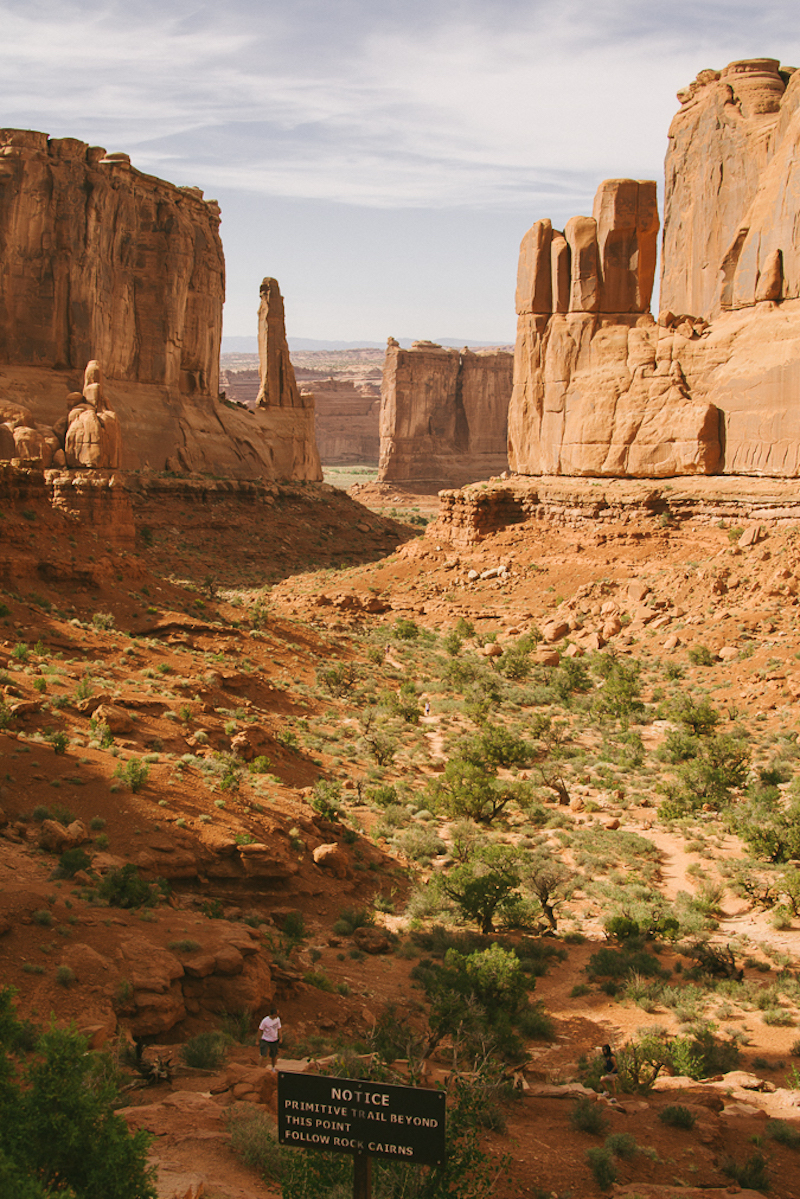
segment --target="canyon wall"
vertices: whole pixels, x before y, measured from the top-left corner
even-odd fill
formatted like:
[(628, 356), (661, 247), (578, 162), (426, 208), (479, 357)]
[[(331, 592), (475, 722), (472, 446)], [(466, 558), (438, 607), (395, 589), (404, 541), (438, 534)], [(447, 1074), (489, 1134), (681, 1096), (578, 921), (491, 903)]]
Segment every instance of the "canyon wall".
[(800, 476), (800, 274), (800, 75), (771, 59), (755, 59), (700, 73), (696, 81), (677, 95), (682, 105), (670, 128), (666, 167), (660, 313), (657, 322), (648, 312), (656, 231), (652, 219), (656, 185), (614, 180), (600, 186), (592, 218), (572, 218), (561, 236), (542, 220), (525, 235), (520, 249), (514, 389), (509, 415), (509, 463), (519, 473), (647, 477), (719, 473)]
[(411, 350), (403, 350), (393, 338), (388, 339), (381, 392), (379, 481), (409, 483), (422, 490), (462, 486), (469, 482), (502, 472), (507, 467), (507, 411), (511, 390), (513, 358), (509, 352), (476, 352), (447, 349), (426, 340), (413, 343)]
[(54, 425), (65, 415), (66, 396), (80, 390), (86, 363), (97, 359), (104, 369), (109, 400), (123, 428), (123, 466), (276, 477), (318, 477), (302, 473), (306, 456), (298, 444), (313, 436), (313, 420), (272, 413), (255, 418), (218, 402), (218, 370), (224, 283), (219, 206), (196, 188), (178, 187), (133, 169), (126, 154), (112, 154), (70, 138), (50, 139), (42, 132), (0, 129), (0, 402), (26, 408), (41, 424)]

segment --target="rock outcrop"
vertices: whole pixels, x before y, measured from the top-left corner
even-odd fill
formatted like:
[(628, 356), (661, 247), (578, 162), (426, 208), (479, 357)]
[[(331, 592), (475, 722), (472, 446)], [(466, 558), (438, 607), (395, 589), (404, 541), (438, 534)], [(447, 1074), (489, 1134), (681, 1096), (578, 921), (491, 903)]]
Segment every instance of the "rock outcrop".
[(572, 219), (561, 236), (539, 221), (522, 240), (517, 301), (519, 315), (514, 390), (509, 416), (509, 462), (519, 473), (649, 477), (714, 473), (800, 476), (800, 410), (795, 402), (800, 382), (800, 169), (800, 74), (772, 59), (754, 59), (703, 72), (679, 96), (682, 107), (672, 123), (667, 154), (660, 313), (657, 324), (647, 311), (656, 231), (647, 215), (654, 186), (614, 180), (601, 186), (592, 218)]
[[(778, 60), (763, 58), (732, 63), (722, 70), (702, 70), (695, 81), (677, 94), (682, 106), (671, 123), (665, 167), (665, 211), (660, 308), (677, 313), (691, 313), (711, 320), (725, 310), (769, 299), (796, 298), (800, 292), (799, 234), (793, 227), (798, 204), (798, 169), (794, 161), (800, 131), (797, 112), (800, 82), (790, 69), (781, 69)], [(790, 276), (788, 287), (780, 287), (781, 259)]]
[(419, 488), (457, 487), (506, 469), (507, 412), (512, 380), (512, 355), (506, 352), (473, 352), (465, 348), (461, 352), (426, 341), (415, 342), (410, 350), (402, 350), (394, 338), (388, 340), (381, 393), (379, 481), (408, 482)]
[(314, 432), (314, 395), (301, 395), (297, 386), (286, 337), (284, 305), (277, 280), (266, 276), (261, 283), (258, 317), (258, 339), (260, 384), (256, 402), (256, 417), (269, 422), (271, 446), (270, 451), (274, 456), (274, 447), (280, 445), (287, 460), (291, 457), (291, 468), (283, 477), (321, 480), (322, 474)]
[(681, 366), (659, 339), (660, 329), (648, 311), (655, 269), (658, 222), (655, 182), (611, 180), (603, 182), (595, 199), (593, 217), (572, 217), (561, 234), (547, 220), (537, 222), (521, 241), (517, 291), (518, 319), (513, 391), (509, 414), (509, 465), (518, 473), (653, 477), (714, 472), (720, 464), (719, 419), (714, 406), (691, 398)]
[[(82, 391), (81, 375), (88, 360), (102, 361), (110, 400), (125, 434), (122, 466), (276, 478), (319, 478), (313, 450), (313, 419), (299, 405), (293, 416), (274, 406), (261, 419), (218, 401), (218, 370), (225, 266), (219, 234), (220, 213), (216, 200), (205, 201), (199, 189), (180, 187), (135, 170), (126, 154), (110, 154), (72, 138), (50, 139), (42, 132), (0, 129), (0, 406), (32, 413), (33, 424), (16, 423), (12, 432), (17, 452), (12, 455), (6, 433), (0, 440), (0, 451), (16, 457), (47, 460), (40, 434), (63, 418), (63, 395)], [(83, 455), (99, 443), (99, 423), (76, 433)]]

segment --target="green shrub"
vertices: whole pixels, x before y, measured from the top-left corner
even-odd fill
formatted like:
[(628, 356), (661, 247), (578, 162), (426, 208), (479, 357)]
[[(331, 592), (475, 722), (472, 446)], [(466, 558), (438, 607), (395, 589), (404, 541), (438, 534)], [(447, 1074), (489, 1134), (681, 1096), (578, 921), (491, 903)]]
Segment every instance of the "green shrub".
[(67, 988), (75, 981), (75, 974), (67, 965), (62, 965), (57, 968), (55, 976), (57, 983), (61, 986)]
[(140, 878), (136, 866), (130, 862), (121, 868), (111, 870), (101, 882), (98, 888), (98, 895), (107, 901), (110, 905), (128, 909), (154, 906), (162, 894), (168, 892), (168, 886), (164, 879), (149, 883)]
[(723, 1162), (721, 1168), (723, 1173), (732, 1178), (743, 1188), (757, 1190), (764, 1192), (771, 1188), (767, 1171), (768, 1160), (759, 1152), (754, 1152), (744, 1164), (740, 1165), (731, 1157), (727, 1157)]
[(171, 951), (179, 953), (192, 953), (202, 948), (200, 943), (194, 940), (186, 938), (169, 942), (168, 947)]
[(408, 618), (401, 617), (395, 623), (392, 629), (393, 635), (399, 640), (409, 641), (416, 640), (420, 634), (420, 629), (414, 621)]
[(33, 912), (32, 917), (31, 916), (33, 923), (39, 926), (46, 927), (52, 925), (53, 921), (52, 913), (46, 909), (40, 909)]
[(689, 660), (693, 665), (700, 666), (709, 667), (714, 664), (714, 658), (711, 652), (707, 646), (702, 644), (690, 647), (688, 651), (688, 656)]
[(149, 773), (149, 764), (142, 759), (130, 758), (127, 762), (118, 764), (114, 772), (114, 777), (119, 778), (130, 787), (131, 791), (135, 793), (141, 790), (146, 784)]
[(606, 1139), (603, 1147), (615, 1156), (625, 1160), (632, 1160), (640, 1150), (633, 1135), (627, 1132), (611, 1133)]
[(33, 1056), (22, 1064), (12, 1057), (25, 1031), (14, 1015), (12, 988), (0, 990), (0, 1056), (4, 1083), (0, 1093), (0, 1193), (20, 1199), (40, 1199), (55, 1194), (83, 1199), (156, 1199), (154, 1171), (146, 1165), (150, 1136), (143, 1132), (130, 1133), (124, 1120), (112, 1111), (117, 1094), (115, 1077), (107, 1059), (87, 1051), (87, 1041), (71, 1031), (59, 1029), (53, 1024), (35, 1040)]
[(217, 1032), (202, 1032), (193, 1037), (181, 1047), (181, 1055), (187, 1066), (198, 1069), (209, 1070), (216, 1070), (224, 1060), (225, 1042), (223, 1035)]
[(796, 1150), (800, 1150), (800, 1130), (782, 1120), (769, 1120), (765, 1126), (764, 1132), (767, 1137), (786, 1147)]
[(658, 1115), (661, 1121), (671, 1127), (689, 1130), (693, 1128), (695, 1123), (696, 1117), (689, 1109), (682, 1105), (669, 1105), (660, 1111)]
[(594, 1147), (586, 1151), (586, 1159), (598, 1186), (603, 1190), (608, 1190), (616, 1181), (618, 1176), (614, 1166), (612, 1153), (606, 1147)]
[(67, 734), (63, 732), (56, 732), (48, 738), (56, 755), (64, 755), (69, 744), (69, 738)]
[(228, 1124), (231, 1140), (231, 1148), (235, 1156), (247, 1166), (256, 1171), (265, 1180), (274, 1181), (280, 1179), (284, 1171), (285, 1151), (280, 1147), (274, 1122), (266, 1113), (257, 1109), (248, 1111), (243, 1109), (247, 1106), (241, 1103), (236, 1110), (230, 1112)]
[(575, 1130), (584, 1132), (593, 1135), (602, 1135), (608, 1126), (608, 1122), (604, 1115), (598, 1101), (586, 1097), (582, 1097), (576, 1101), (570, 1114), (570, 1124)]
[(332, 993), (336, 992), (336, 987), (332, 980), (325, 974), (320, 971), (308, 971), (303, 974), (303, 981), (309, 985), (314, 987), (322, 991)]
[(357, 928), (371, 926), (375, 921), (374, 914), (367, 909), (361, 908), (343, 909), (333, 927), (333, 931), (339, 935), (351, 935)]
[(314, 786), (310, 802), (313, 810), (324, 819), (334, 821), (338, 818), (341, 807), (342, 790), (340, 782), (318, 779)]
[(92, 860), (90, 855), (80, 847), (74, 847), (60, 854), (57, 870), (57, 876), (71, 879), (78, 871), (87, 870), (91, 867)]

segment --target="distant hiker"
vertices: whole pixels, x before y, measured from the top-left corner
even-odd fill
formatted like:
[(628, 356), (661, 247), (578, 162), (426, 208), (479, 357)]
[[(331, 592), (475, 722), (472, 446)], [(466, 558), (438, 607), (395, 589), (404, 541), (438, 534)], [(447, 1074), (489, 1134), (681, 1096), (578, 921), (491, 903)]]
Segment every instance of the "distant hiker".
[(601, 1049), (603, 1060), (604, 1072), (600, 1080), (604, 1085), (606, 1093), (613, 1095), (616, 1091), (618, 1076), (618, 1069), (615, 1057), (609, 1045), (605, 1044)]
[(272, 1070), (276, 1070), (276, 1063), (281, 1040), (281, 1021), (276, 1007), (273, 1005), (270, 1010), (269, 1015), (264, 1017), (259, 1026), (259, 1048), (260, 1058), (269, 1055)]
[(426, 700), (425, 704), (424, 713), (426, 717), (430, 716), (430, 707), (431, 709), (430, 701)]

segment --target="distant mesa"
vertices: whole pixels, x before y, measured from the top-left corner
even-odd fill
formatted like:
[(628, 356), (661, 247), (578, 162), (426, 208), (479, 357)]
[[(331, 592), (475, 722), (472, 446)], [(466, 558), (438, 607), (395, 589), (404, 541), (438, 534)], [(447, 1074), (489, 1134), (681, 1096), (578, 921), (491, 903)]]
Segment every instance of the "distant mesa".
[(403, 349), (395, 338), (388, 338), (381, 391), (379, 481), (408, 483), (422, 490), (435, 491), (442, 487), (456, 487), (504, 471), (507, 463), (507, 415), (512, 382), (513, 354), (506, 352), (474, 352), (466, 348), (460, 351), (426, 340), (415, 341), (410, 349)]

